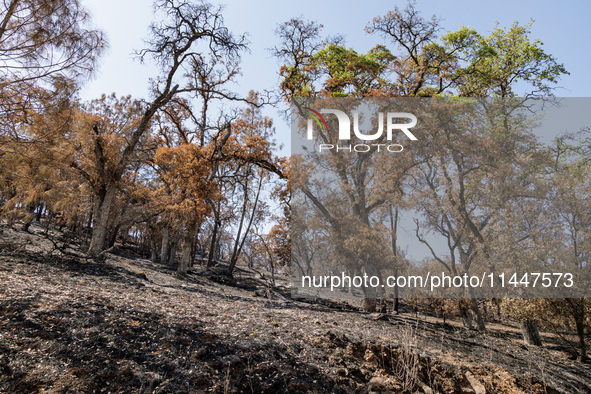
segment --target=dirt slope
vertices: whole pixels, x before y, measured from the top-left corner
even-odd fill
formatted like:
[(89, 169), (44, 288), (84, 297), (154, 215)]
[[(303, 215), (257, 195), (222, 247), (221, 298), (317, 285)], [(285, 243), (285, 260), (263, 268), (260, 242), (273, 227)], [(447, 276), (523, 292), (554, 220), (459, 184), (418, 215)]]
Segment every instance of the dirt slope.
[(338, 308), (292, 300), (278, 291), (267, 289), (256, 273), (242, 268), (234, 281), (227, 280), (219, 271), (195, 267), (186, 278), (177, 278), (173, 272), (144, 260), (110, 254), (105, 262), (98, 263), (80, 258), (49, 255), (52, 245), (38, 235), (28, 235), (5, 229), (0, 236), (0, 393), (281, 393), (365, 393), (384, 392), (459, 393), (591, 393), (591, 366), (572, 361), (550, 344), (541, 349), (528, 349), (522, 346), (517, 331), (498, 325), (485, 334), (469, 331), (430, 318), (414, 319), (414, 315), (404, 313), (398, 316), (364, 314), (344, 305)]

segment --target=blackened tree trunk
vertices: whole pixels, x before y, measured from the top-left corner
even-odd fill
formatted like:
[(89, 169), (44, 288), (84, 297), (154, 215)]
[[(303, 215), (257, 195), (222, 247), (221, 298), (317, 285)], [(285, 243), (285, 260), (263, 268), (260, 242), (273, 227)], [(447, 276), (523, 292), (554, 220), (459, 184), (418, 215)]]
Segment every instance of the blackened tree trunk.
[(362, 307), (363, 311), (368, 312), (375, 312), (376, 310), (377, 303), (377, 299), (372, 297), (368, 297), (366, 295), (363, 299)]
[[(391, 239), (392, 247), (392, 251), (395, 258), (394, 277), (397, 278), (398, 276), (398, 270), (397, 247), (397, 227), (399, 215), (399, 209), (397, 205), (395, 209), (395, 215), (392, 211), (392, 205), (390, 205), (390, 221), (392, 232)], [(394, 286), (394, 310), (398, 315), (399, 311), (399, 291), (398, 286)]]
[(166, 226), (163, 230), (162, 240), (161, 255), (161, 259), (160, 261), (162, 265), (166, 265), (168, 263), (169, 253), (169, 245), (170, 239), (169, 241), (170, 230), (168, 226)]
[(217, 208), (214, 203), (212, 204), (214, 212), (214, 226), (212, 234), (211, 241), (208, 258), (207, 267), (212, 267), (217, 243), (217, 236), (219, 224), (219, 212), (220, 206), (218, 202)]
[(542, 342), (536, 322), (532, 319), (526, 319), (520, 323), (520, 328), (523, 336), (524, 342), (527, 345), (538, 346), (542, 346)]
[(587, 361), (587, 348), (585, 340), (585, 326), (587, 322), (588, 312), (588, 300), (584, 298), (565, 298), (567, 308), (565, 309), (569, 311), (575, 322), (575, 326), (579, 342), (579, 355), (577, 358), (578, 361)]
[[(248, 198), (246, 197), (248, 192), (248, 185), (247, 181), (244, 189), (245, 193), (245, 200), (241, 219), (233, 252), (228, 270), (228, 276), (232, 277), (234, 269), (247, 237), (250, 231), (256, 211), (259, 199), (263, 181), (262, 175), (259, 180), (259, 184), (257, 192), (250, 216), (248, 224), (244, 232), (242, 240), (240, 238), (243, 223), (244, 219), (247, 209), (247, 204)], [(270, 251), (268, 251), (271, 258), (272, 258)], [(273, 263), (272, 268), (273, 270)]]
[(585, 332), (584, 327), (585, 329), (584, 321), (580, 320), (577, 320), (576, 323), (577, 334), (579, 339), (579, 345), (580, 351), (579, 356), (577, 360), (582, 362), (587, 361), (587, 352), (585, 340)]
[(193, 245), (195, 237), (195, 222), (193, 221), (188, 227), (185, 234), (184, 239), (182, 255), (181, 260), (178, 266), (177, 274), (182, 276), (187, 274), (191, 259), (191, 253), (193, 249)]
[(466, 330), (471, 330), (472, 328), (472, 312), (469, 308), (464, 305), (462, 301), (460, 301), (460, 313), (462, 317), (464, 328), (468, 329)]
[(116, 195), (116, 185), (111, 185), (106, 187), (104, 191), (94, 196), (95, 205), (93, 215), (93, 227), (92, 236), (88, 252), (89, 257), (96, 257), (103, 251), (106, 244), (108, 233), (109, 218)]
[(38, 208), (36, 213), (35, 220), (35, 221), (39, 223), (41, 220), (43, 212), (45, 208), (45, 204), (43, 203), (40, 204)]
[(478, 329), (480, 331), (485, 331), (486, 329), (482, 314), (478, 305), (478, 303), (474, 293), (474, 289), (470, 286), (468, 289), (472, 306), (472, 308), (475, 314), (477, 319)]
[(157, 264), (159, 260), (158, 251), (156, 244), (155, 234), (155, 230), (153, 225), (150, 225), (149, 228), (150, 233), (149, 234), (150, 245), (151, 255), (151, 259), (152, 263)]
[(22, 227), (22, 231), (28, 232), (31, 224), (34, 218), (35, 205), (31, 205), (27, 207), (27, 215), (25, 219), (24, 223)]
[(176, 256), (176, 251), (178, 244), (178, 239), (175, 238), (173, 233), (173, 239), (170, 251), (169, 262), (168, 260), (168, 265), (170, 268), (174, 267), (175, 260)]
[(107, 233), (108, 234), (104, 248), (105, 250), (114, 246), (120, 229), (120, 225), (115, 226), (117, 227), (112, 228), (108, 228)]
[(151, 259), (152, 263), (157, 264), (158, 260), (158, 253), (154, 237), (150, 237), (150, 243)]
[(192, 246), (192, 237), (187, 234), (184, 238), (182, 253), (181, 259), (178, 266), (177, 270), (177, 274), (182, 276), (187, 274), (189, 266)]
[[(377, 292), (375, 288), (362, 286), (363, 293), (362, 310), (366, 312), (376, 312), (377, 306)], [(364, 272), (369, 276), (373, 276), (374, 272), (368, 272)], [(366, 264), (366, 268), (370, 265)]]

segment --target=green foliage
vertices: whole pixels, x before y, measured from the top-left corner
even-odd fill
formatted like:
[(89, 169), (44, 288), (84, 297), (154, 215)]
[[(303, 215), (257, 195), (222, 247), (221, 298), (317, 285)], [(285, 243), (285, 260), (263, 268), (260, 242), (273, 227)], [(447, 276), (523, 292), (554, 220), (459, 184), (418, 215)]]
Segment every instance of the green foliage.
[(318, 74), (326, 75), (327, 79), (323, 84), (325, 91), (333, 97), (360, 96), (370, 95), (384, 88), (387, 83), (384, 74), (393, 58), (391, 53), (384, 45), (379, 45), (370, 50), (367, 54), (360, 54), (351, 48), (346, 48), (342, 45), (331, 44), (322, 49), (313, 56), (311, 63), (311, 69)]
[[(568, 74), (565, 67), (544, 51), (540, 40), (530, 40), (532, 22), (522, 26), (516, 21), (508, 30), (495, 27), (489, 35), (482, 35), (472, 28), (464, 27), (438, 38), (439, 22), (438, 18), (424, 19), (414, 7), (414, 3), (409, 3), (404, 10), (395, 9), (369, 23), (366, 28), (367, 33), (381, 35), (397, 47), (395, 52), (383, 45), (378, 45), (365, 54), (343, 45), (340, 40), (325, 40), (319, 46), (321, 25), (306, 23), (297, 19), (286, 23), (291, 29), (282, 28), (280, 36), (282, 45), (274, 49), (274, 54), (286, 63), (281, 68), (281, 88), (285, 98), (321, 96), (347, 97), (388, 96), (439, 96), (444, 95), (510, 97), (515, 96), (517, 88), (525, 90), (525, 96), (549, 96), (561, 75)], [(296, 52), (293, 48), (294, 40), (300, 44)]]
[(484, 96), (507, 97), (515, 95), (515, 86), (520, 83), (525, 83), (531, 86), (532, 90), (525, 94), (529, 96), (547, 95), (551, 93), (553, 86), (562, 74), (568, 74), (564, 66), (556, 61), (553, 56), (545, 53), (540, 40), (530, 41), (532, 21), (524, 26), (515, 21), (508, 31), (497, 27), (487, 36), (480, 35), (474, 28), (464, 27), (455, 32), (449, 32), (442, 37), (442, 42), (448, 53), (454, 53), (458, 61), (462, 64), (451, 77), (457, 80), (459, 94), (469, 96)]

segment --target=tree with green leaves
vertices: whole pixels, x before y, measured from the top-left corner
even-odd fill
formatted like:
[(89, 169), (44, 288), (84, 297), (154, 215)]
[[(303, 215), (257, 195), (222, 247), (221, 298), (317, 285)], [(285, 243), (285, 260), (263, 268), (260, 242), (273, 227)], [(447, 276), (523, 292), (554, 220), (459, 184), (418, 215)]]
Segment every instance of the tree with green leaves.
[[(286, 62), (280, 69), (282, 96), (288, 101), (295, 97), (324, 98), (323, 107), (340, 108), (334, 98), (443, 96), (458, 95), (490, 95), (502, 97), (514, 96), (513, 86), (519, 82), (527, 82), (532, 89), (530, 94), (548, 94), (557, 78), (566, 71), (553, 57), (545, 54), (537, 41), (529, 42), (529, 26), (521, 27), (516, 23), (508, 32), (497, 28), (488, 36), (480, 36), (475, 31), (463, 28), (458, 32), (451, 32), (439, 37), (440, 27), (438, 18), (424, 19), (416, 8), (411, 1), (404, 10), (395, 9), (369, 23), (366, 29), (368, 33), (379, 34), (388, 39), (396, 46), (396, 52), (380, 44), (364, 55), (345, 47), (341, 39), (321, 39), (321, 25), (299, 19), (293, 19), (278, 27), (277, 32), (282, 44), (272, 49), (274, 55)], [(438, 151), (436, 144), (422, 143), (413, 156), (402, 153), (384, 161), (373, 151), (339, 155), (333, 149), (324, 156), (322, 165), (334, 170), (353, 216), (371, 230), (371, 215), (380, 206), (388, 203), (396, 205), (393, 196), (405, 195), (401, 188), (413, 168), (430, 160), (443, 160), (450, 155), (445, 149)], [(342, 232), (325, 197), (307, 187), (307, 180), (296, 184), (337, 232)], [(484, 239), (477, 226), (465, 219), (463, 225), (481, 249)], [(338, 137), (320, 132), (316, 135), (318, 143), (338, 145)], [(377, 187), (375, 172), (385, 168), (392, 169), (387, 181)], [(458, 219), (469, 218), (464, 212)], [(456, 194), (457, 185), (450, 186)], [(361, 142), (352, 138), (351, 144)], [(373, 142), (384, 142), (384, 137)], [(431, 136), (423, 135), (425, 141)]]

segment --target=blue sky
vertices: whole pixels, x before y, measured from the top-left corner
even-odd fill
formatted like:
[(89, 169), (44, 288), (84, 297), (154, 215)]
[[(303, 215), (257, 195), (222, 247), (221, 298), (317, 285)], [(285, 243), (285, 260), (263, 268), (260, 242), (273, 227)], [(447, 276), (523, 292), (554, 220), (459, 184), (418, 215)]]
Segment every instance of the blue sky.
[[(557, 96), (578, 97), (588, 96), (591, 79), (588, 67), (591, 62), (589, 47), (591, 36), (588, 19), (591, 14), (591, 1), (564, 1), (528, 0), (496, 1), (466, 0), (452, 1), (418, 0), (416, 8), (427, 18), (434, 14), (443, 19), (441, 25), (446, 30), (457, 30), (461, 25), (472, 26), (482, 33), (492, 30), (498, 21), (500, 27), (508, 27), (515, 21), (525, 24), (534, 18), (531, 37), (542, 40), (546, 52), (555, 56), (571, 74), (563, 77), (557, 86), (563, 87), (555, 92)], [(273, 33), (277, 24), (300, 15), (307, 19), (324, 24), (324, 33), (331, 35), (340, 33), (345, 35), (347, 45), (363, 52), (384, 41), (381, 37), (366, 34), (363, 29), (372, 18), (383, 15), (395, 5), (404, 8), (406, 1), (366, 0), (362, 2), (326, 0), (289, 2), (261, 0), (227, 0), (219, 3), (225, 4), (224, 19), (229, 29), (236, 34), (248, 32), (251, 52), (243, 57), (243, 75), (233, 90), (244, 95), (251, 89), (259, 90), (270, 89), (277, 86), (279, 65), (266, 49), (278, 43)], [(101, 60), (101, 66), (93, 81), (86, 84), (82, 93), (83, 99), (97, 98), (103, 93), (130, 94), (135, 97), (146, 98), (149, 78), (158, 75), (157, 70), (149, 65), (142, 65), (132, 59), (132, 51), (143, 47), (142, 38), (146, 37), (152, 16), (151, 1), (141, 0), (82, 0), (93, 15), (94, 24), (108, 34), (111, 48)], [(289, 144), (289, 127), (277, 114), (277, 110), (269, 108), (264, 113), (275, 118), (279, 140)]]

